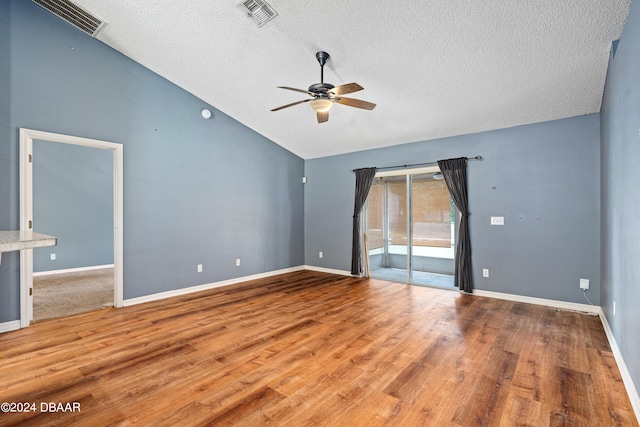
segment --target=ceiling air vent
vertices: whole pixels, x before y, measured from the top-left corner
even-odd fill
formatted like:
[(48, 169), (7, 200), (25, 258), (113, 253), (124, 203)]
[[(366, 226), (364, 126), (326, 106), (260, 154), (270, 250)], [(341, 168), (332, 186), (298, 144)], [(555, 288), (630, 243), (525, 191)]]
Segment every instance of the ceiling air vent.
[(237, 5), (244, 12), (255, 22), (258, 27), (261, 27), (279, 14), (268, 4), (262, 0), (246, 0)]
[(104, 26), (104, 22), (68, 0), (31, 0), (35, 3), (93, 37), (95, 37), (100, 30)]

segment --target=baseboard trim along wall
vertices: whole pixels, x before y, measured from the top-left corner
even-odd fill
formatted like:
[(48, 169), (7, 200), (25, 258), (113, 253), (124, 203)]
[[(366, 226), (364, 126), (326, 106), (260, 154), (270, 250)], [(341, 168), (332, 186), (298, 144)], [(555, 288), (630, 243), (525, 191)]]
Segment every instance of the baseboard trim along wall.
[(0, 323), (0, 333), (8, 332), (20, 329), (20, 321), (18, 320), (14, 320), (16, 321), (12, 321)]
[(636, 416), (636, 418), (640, 423), (640, 396), (627, 367), (612, 330), (604, 313), (601, 309), (599, 315), (613, 354), (615, 359), (623, 381)]
[(304, 269), (307, 270), (321, 272), (347, 276), (352, 276), (350, 272), (350, 271), (334, 269), (313, 266), (307, 265), (303, 265)]
[(205, 284), (158, 293), (135, 298), (127, 299), (123, 301), (123, 306), (129, 306), (162, 299), (176, 296), (180, 296), (192, 293), (216, 288), (253, 280), (265, 278), (281, 274), (303, 270), (308, 270), (322, 272), (339, 275), (352, 276), (349, 271), (304, 265), (288, 268), (253, 275), (240, 277), (222, 281)]
[(220, 287), (227, 286), (243, 282), (260, 279), (282, 274), (303, 270), (305, 266), (299, 266), (246, 276), (205, 284), (158, 293), (135, 298), (127, 299), (123, 301), (123, 306), (130, 306), (147, 302), (155, 301), (171, 297), (184, 295), (196, 292), (208, 290)]
[(500, 299), (546, 306), (553, 308), (583, 312), (594, 315), (599, 315), (600, 311), (600, 306), (568, 302), (532, 297), (488, 291), (473, 289), (473, 295)]
[(75, 268), (68, 269), (54, 270), (38, 272), (33, 272), (33, 277), (58, 274), (71, 273), (86, 271), (102, 269), (109, 268), (113, 268), (115, 264), (109, 264), (105, 265), (91, 266)]

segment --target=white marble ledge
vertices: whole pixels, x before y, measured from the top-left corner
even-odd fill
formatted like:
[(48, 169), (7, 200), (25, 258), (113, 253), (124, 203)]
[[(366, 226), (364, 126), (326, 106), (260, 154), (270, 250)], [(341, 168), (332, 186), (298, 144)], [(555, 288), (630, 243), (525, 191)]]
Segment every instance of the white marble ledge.
[(31, 231), (0, 231), (0, 263), (1, 261), (1, 254), (4, 252), (15, 251), (40, 247), (55, 246), (57, 243), (57, 238), (55, 237)]

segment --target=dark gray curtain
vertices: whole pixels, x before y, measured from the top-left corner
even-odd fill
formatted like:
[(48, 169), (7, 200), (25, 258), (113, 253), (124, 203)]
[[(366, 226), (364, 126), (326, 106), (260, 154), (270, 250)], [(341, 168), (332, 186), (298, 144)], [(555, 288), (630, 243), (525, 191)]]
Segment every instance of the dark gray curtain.
[(471, 256), (471, 246), (470, 242), (468, 218), (469, 214), (468, 205), (467, 172), (467, 157), (453, 159), (441, 160), (437, 162), (446, 184), (456, 206), (461, 214), (461, 219), (459, 229), (457, 234), (456, 251), (454, 284), (461, 290), (469, 293), (473, 291)]
[(355, 193), (353, 224), (352, 251), (351, 274), (359, 276), (362, 272), (362, 260), (360, 242), (360, 213), (365, 203), (376, 172), (376, 167), (364, 168), (354, 170), (356, 176)]

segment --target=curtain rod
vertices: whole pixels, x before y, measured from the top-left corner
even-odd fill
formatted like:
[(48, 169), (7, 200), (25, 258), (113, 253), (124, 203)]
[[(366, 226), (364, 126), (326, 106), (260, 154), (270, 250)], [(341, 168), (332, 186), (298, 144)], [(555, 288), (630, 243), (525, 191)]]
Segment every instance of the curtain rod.
[[(437, 160), (436, 162), (429, 162), (413, 164), (405, 165), (390, 166), (377, 168), (375, 169), (379, 170), (394, 169), (405, 168), (421, 166), (436, 165), (438, 164)], [(478, 156), (467, 158), (467, 160), (481, 160), (482, 156), (478, 155)], [(356, 170), (352, 170), (353, 173)]]

